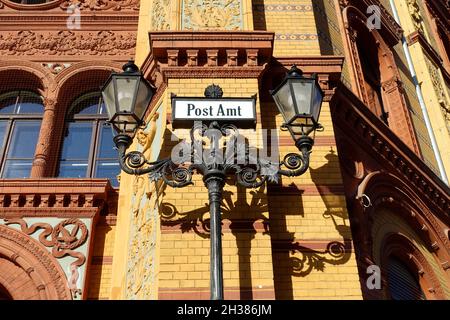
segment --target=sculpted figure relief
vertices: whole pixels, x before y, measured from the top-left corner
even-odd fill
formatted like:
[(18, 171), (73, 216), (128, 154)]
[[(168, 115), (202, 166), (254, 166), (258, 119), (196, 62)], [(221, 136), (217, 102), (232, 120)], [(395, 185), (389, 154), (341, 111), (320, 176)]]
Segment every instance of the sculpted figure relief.
[[(133, 185), (133, 191), (134, 199), (132, 203), (131, 231), (130, 238), (130, 247), (128, 259), (127, 281), (126, 292), (127, 298), (147, 299), (151, 298), (155, 298), (152, 279), (154, 266), (153, 257), (155, 242), (155, 235), (158, 216), (154, 214), (157, 202), (154, 183), (150, 183), (148, 175), (136, 176)], [(155, 113), (152, 117), (149, 124), (149, 131), (145, 133), (144, 129), (139, 129), (136, 135), (137, 142), (142, 146), (142, 152), (147, 159), (151, 159), (151, 149), (156, 133), (159, 114)]]
[(201, 29), (214, 30), (220, 29), (229, 30), (236, 30), (242, 28), (242, 15), (241, 0), (184, 0), (183, 27), (187, 29), (197, 30)]

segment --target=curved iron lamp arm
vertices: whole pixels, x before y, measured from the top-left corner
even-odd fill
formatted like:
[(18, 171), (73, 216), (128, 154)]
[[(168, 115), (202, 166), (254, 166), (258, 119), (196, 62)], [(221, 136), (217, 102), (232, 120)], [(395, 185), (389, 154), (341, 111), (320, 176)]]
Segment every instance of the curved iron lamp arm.
[[(137, 175), (150, 174), (150, 179), (155, 181), (161, 179), (168, 185), (175, 188), (183, 187), (192, 184), (192, 166), (188, 168), (182, 167), (176, 164), (170, 159), (164, 159), (153, 162), (149, 162), (145, 157), (142, 152), (134, 151), (126, 153), (127, 148), (131, 145), (132, 138), (126, 135), (119, 135), (113, 138), (118, 150), (120, 168), (126, 173), (132, 175)], [(149, 167), (142, 168), (146, 163)], [(171, 175), (171, 179), (167, 176)]]
[(309, 167), (310, 157), (311, 151), (315, 140), (306, 135), (301, 137), (296, 143), (297, 148), (300, 150), (301, 154), (291, 153), (286, 155), (283, 161), (281, 162), (280, 167), (283, 165), (290, 170), (284, 170), (280, 168), (278, 171), (278, 174), (290, 177), (294, 177), (302, 175), (306, 172)]
[[(128, 174), (133, 175), (141, 175), (159, 170), (168, 162), (171, 160), (169, 159), (165, 159), (154, 162), (148, 162), (142, 153), (138, 151), (134, 151), (126, 153), (127, 148), (132, 144), (132, 138), (127, 135), (121, 134), (114, 137), (114, 142), (118, 150), (119, 156), (119, 163), (122, 170)], [(148, 164), (150, 166), (146, 168), (141, 168), (144, 164)]]
[[(183, 187), (192, 184), (192, 175), (195, 170), (204, 175), (210, 168), (204, 164), (197, 164), (193, 163), (186, 167), (175, 163), (170, 159), (164, 159), (153, 162), (149, 162), (145, 157), (142, 152), (137, 151), (125, 152), (130, 145), (133, 139), (126, 135), (119, 135), (113, 138), (119, 153), (119, 163), (122, 170), (128, 174), (137, 175), (150, 174), (150, 179), (156, 181), (161, 179), (168, 185), (175, 188)], [(284, 157), (283, 161), (274, 168), (272, 163), (254, 159), (248, 163), (254, 163), (253, 165), (249, 164), (242, 165), (236, 164), (224, 164), (222, 169), (225, 175), (228, 173), (235, 173), (237, 183), (246, 188), (258, 188), (268, 181), (277, 182), (279, 175), (291, 177), (299, 176), (305, 173), (309, 167), (310, 155), (314, 141), (313, 139), (307, 136), (303, 136), (295, 143), (302, 154), (292, 153), (288, 154)], [(191, 159), (195, 157), (194, 152), (191, 155)], [(145, 168), (142, 168), (145, 164), (149, 166)], [(273, 170), (264, 172), (264, 169)], [(281, 169), (284, 165), (287, 169)]]

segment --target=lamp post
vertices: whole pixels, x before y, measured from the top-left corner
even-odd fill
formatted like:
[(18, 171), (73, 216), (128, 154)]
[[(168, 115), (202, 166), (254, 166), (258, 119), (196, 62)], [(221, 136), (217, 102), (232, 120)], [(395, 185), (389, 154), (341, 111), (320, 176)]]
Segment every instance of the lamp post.
[[(302, 175), (309, 168), (309, 159), (314, 140), (307, 135), (321, 127), (318, 122), (323, 94), (315, 78), (304, 78), (300, 70), (293, 66), (282, 82), (272, 93), (275, 101), (285, 120), (283, 128), (289, 130), (301, 154), (289, 153), (279, 164), (262, 159), (256, 159), (245, 149), (244, 163), (237, 163), (238, 153), (243, 150), (238, 144), (239, 129), (231, 124), (221, 125), (214, 120), (208, 125), (202, 124), (193, 126), (190, 132), (191, 138), (191, 146), (183, 151), (178, 159), (164, 159), (153, 162), (148, 161), (140, 151), (127, 152), (136, 131), (143, 123), (142, 118), (155, 90), (144, 78), (134, 63), (130, 62), (124, 66), (124, 73), (112, 73), (102, 90), (103, 98), (107, 108), (110, 121), (117, 134), (114, 139), (119, 155), (119, 162), (122, 170), (127, 173), (136, 175), (149, 174), (151, 180), (156, 181), (161, 179), (171, 187), (178, 188), (192, 184), (192, 174), (197, 173), (202, 174), (204, 184), (208, 190), (210, 213), (210, 247), (211, 257), (210, 280), (211, 300), (223, 300), (222, 246), (221, 235), (221, 210), (222, 194), (227, 176), (235, 174), (237, 183), (247, 188), (256, 188), (269, 181), (277, 181), (280, 174), (292, 177)], [(204, 149), (203, 142), (196, 138), (195, 133), (210, 140), (209, 149)], [(221, 148), (219, 142), (223, 138), (228, 139), (226, 148)]]

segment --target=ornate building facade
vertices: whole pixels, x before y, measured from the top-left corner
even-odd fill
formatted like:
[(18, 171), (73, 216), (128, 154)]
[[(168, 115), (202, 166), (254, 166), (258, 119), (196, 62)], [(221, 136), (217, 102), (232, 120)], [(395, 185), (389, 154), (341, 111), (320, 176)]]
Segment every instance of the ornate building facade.
[[(278, 85), (286, 72), (294, 63), (307, 75), (315, 73), (325, 94), (320, 120), (324, 130), (316, 133), (309, 171), (297, 178), (284, 178), (251, 191), (236, 186), (231, 180), (225, 187), (222, 209), (224, 286), (226, 299), (450, 299), (450, 148), (450, 7), (448, 1), (434, 0), (133, 0), (0, 0), (0, 136), (1, 140), (0, 187), (0, 299), (207, 299), (209, 295), (209, 221), (208, 194), (200, 176), (194, 176), (194, 185), (178, 190), (144, 177), (121, 173), (99, 89), (112, 71), (118, 71), (127, 60), (135, 60), (148, 80), (158, 88), (145, 116), (146, 126), (136, 137), (130, 149), (142, 151), (149, 160), (167, 157), (185, 134), (173, 128), (171, 96), (202, 97), (208, 84), (220, 85), (225, 97), (256, 97), (257, 126), (246, 137), (259, 148), (267, 146), (261, 129), (279, 129), (283, 122), (269, 91)], [(287, 132), (277, 130), (280, 158), (296, 150)], [(374, 265), (382, 270), (380, 287), (371, 286)]]

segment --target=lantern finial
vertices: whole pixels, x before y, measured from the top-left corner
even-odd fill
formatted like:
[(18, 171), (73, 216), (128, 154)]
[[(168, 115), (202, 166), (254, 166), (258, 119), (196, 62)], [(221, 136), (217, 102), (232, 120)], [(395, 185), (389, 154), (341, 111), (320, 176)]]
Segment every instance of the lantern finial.
[(129, 73), (134, 73), (139, 72), (139, 69), (134, 62), (134, 60), (130, 60), (125, 64), (124, 64), (122, 68), (124, 72)]
[(288, 75), (294, 77), (301, 77), (303, 74), (302, 70), (300, 69), (294, 64), (288, 72)]

